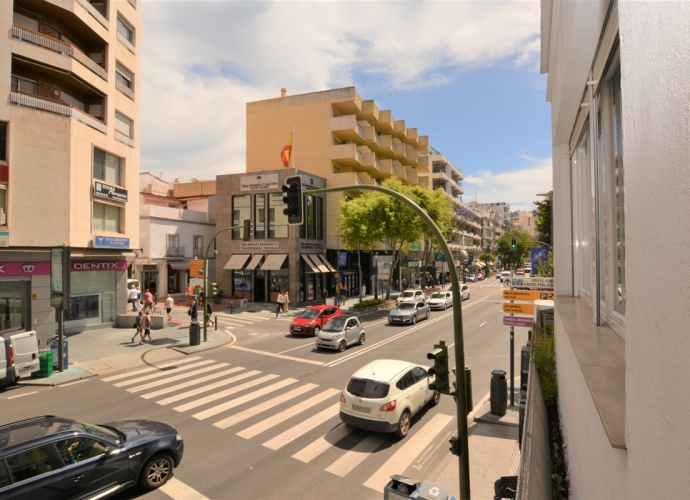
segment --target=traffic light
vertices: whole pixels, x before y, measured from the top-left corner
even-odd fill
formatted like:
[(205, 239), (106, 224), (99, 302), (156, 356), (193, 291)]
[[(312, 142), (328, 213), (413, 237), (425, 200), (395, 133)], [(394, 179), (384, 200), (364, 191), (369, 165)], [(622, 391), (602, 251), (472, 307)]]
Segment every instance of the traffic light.
[(205, 293), (202, 291), (200, 291), (198, 297), (198, 305), (203, 305), (204, 303), (204, 299)]
[(517, 242), (515, 238), (514, 238), (512, 239), (511, 240), (511, 249), (516, 249), (517, 245)]
[(209, 297), (214, 297), (218, 295), (218, 284), (214, 282), (208, 284), (209, 288)]
[(243, 237), (244, 241), (249, 241), (251, 237), (252, 228), (251, 225), (251, 221), (247, 218), (245, 221), (244, 219)]
[(434, 364), (428, 371), (429, 375), (436, 377), (433, 383), (429, 384), (429, 388), (444, 394), (450, 394), (448, 362), (448, 350), (444, 340), (438, 344), (434, 345), (434, 350), (427, 354), (427, 359), (434, 360)]
[(288, 224), (295, 225), (300, 225), (303, 221), (303, 206), (302, 181), (300, 176), (291, 176), (286, 179), (285, 183), (282, 187), (282, 190), (285, 194), (282, 201), (288, 206), (283, 211), (284, 214), (288, 216)]

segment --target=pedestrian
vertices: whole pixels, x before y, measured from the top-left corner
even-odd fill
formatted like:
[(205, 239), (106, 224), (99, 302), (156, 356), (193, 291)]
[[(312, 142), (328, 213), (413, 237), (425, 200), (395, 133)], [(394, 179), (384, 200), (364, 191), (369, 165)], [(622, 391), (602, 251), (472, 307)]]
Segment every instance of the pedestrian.
[(197, 322), (198, 312), (196, 299), (192, 299), (192, 304), (189, 309), (187, 314), (191, 317), (191, 321), (195, 323)]
[(165, 303), (166, 312), (168, 317), (168, 320), (172, 320), (172, 310), (174, 303), (174, 299), (168, 293)]
[(284, 294), (283, 310), (286, 314), (289, 310), (289, 304), (290, 302), (289, 297), (289, 293), (286, 291)]
[(326, 289), (327, 288), (323, 288), (321, 296), (322, 297), (323, 305), (326, 305), (327, 303), (328, 293)]
[(139, 294), (134, 285), (132, 285), (129, 290), (128, 295), (128, 300), (132, 305), (132, 311), (135, 312), (137, 311), (136, 303), (138, 299)]
[(152, 309), (153, 305), (153, 296), (149, 290), (150, 289), (146, 289), (144, 294), (143, 295), (144, 308)]
[(208, 326), (213, 326), (213, 319), (212, 321), (213, 310), (210, 301), (207, 301), (206, 311), (207, 313), (207, 322)]
[(186, 288), (185, 295), (185, 304), (190, 304), (191, 292), (191, 288), (189, 284), (188, 284)]
[(341, 287), (340, 283), (336, 283), (335, 288), (335, 305), (340, 305), (341, 298), (340, 295)]
[(363, 299), (366, 295), (366, 285), (364, 284), (363, 283), (361, 292), (361, 296)]
[(138, 315), (135, 319), (135, 321), (134, 325), (136, 329), (135, 333), (132, 338), (130, 342), (134, 343), (134, 339), (138, 336), (141, 340), (143, 329), (143, 313), (140, 311)]
[(277, 305), (276, 316), (277, 316), (279, 312), (283, 310), (284, 304), (285, 296), (282, 290), (280, 290), (277, 299)]
[(143, 335), (141, 336), (141, 340), (139, 344), (142, 345), (148, 335), (148, 337), (150, 342), (153, 344), (154, 342), (151, 337), (151, 325), (152, 327), (151, 320), (150, 311), (151, 310), (147, 309), (143, 317)]

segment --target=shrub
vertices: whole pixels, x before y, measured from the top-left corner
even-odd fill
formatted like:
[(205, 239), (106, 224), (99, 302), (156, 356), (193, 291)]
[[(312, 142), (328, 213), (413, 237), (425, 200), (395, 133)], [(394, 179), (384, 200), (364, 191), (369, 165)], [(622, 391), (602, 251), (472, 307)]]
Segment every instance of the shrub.
[(371, 299), (369, 300), (363, 301), (352, 306), (353, 309), (361, 309), (370, 307), (377, 306), (383, 302), (379, 299)]
[(556, 375), (555, 338), (553, 334), (553, 325), (546, 325), (542, 332), (533, 336), (531, 343), (531, 354), (534, 360), (541, 384), (544, 401), (547, 407), (549, 407), (556, 404), (558, 395), (558, 387)]

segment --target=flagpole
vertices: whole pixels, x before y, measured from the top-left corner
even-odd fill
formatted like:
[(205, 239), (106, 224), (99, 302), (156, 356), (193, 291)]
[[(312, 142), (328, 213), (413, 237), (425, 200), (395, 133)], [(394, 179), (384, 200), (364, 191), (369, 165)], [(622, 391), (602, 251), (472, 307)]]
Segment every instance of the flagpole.
[(295, 127), (293, 124), (292, 129), (292, 146), (291, 157), (290, 159), (292, 164), (292, 168), (295, 168), (294, 153), (295, 155), (295, 136), (294, 138), (295, 132)]

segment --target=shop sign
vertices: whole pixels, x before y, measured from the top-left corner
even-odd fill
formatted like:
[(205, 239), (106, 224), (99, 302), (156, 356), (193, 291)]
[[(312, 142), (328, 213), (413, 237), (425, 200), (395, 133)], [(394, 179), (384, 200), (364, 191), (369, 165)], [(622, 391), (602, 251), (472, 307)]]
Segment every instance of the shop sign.
[(300, 175), (302, 182), (303, 191), (318, 189), (322, 189), (326, 187), (325, 180), (320, 179), (316, 179), (313, 177), (302, 174)]
[(279, 250), (279, 242), (240, 242), (240, 251), (260, 251)]
[(9, 247), (9, 232), (7, 231), (1, 231), (0, 234), (0, 247)]
[(84, 271), (107, 271), (111, 270), (120, 271), (127, 271), (127, 260), (71, 260), (71, 271), (75, 272)]
[(114, 201), (123, 202), (123, 203), (128, 201), (128, 194), (127, 190), (114, 186), (97, 181), (96, 181), (94, 185), (94, 196)]
[(0, 276), (17, 276), (40, 275), (50, 275), (50, 262), (16, 262), (0, 263)]
[(301, 242), (300, 245), (300, 249), (303, 250), (312, 250), (323, 251), (324, 247), (324, 244), (320, 242)]
[(128, 249), (130, 244), (130, 239), (123, 237), (97, 236), (97, 234), (94, 238), (94, 248), (107, 248)]
[(240, 177), (240, 191), (269, 190), (275, 190), (279, 188), (279, 174), (260, 174), (258, 175), (244, 176)]
[(553, 292), (543, 291), (534, 291), (512, 290), (503, 290), (503, 298), (506, 300), (532, 301), (539, 300), (553, 300)]

